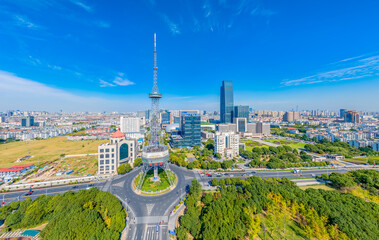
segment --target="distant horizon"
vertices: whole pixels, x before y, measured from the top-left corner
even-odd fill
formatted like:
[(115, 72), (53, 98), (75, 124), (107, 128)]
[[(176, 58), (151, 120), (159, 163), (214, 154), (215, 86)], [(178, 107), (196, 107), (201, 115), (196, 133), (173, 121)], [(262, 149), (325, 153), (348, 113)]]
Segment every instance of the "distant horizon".
[[(129, 111), (124, 112), (116, 111), (70, 111), (66, 112), (64, 111), (60, 112), (60, 110), (56, 111), (38, 110), (31, 110), (13, 109), (9, 109), (5, 111), (0, 111), (0, 113), (6, 113), (9, 111), (31, 112), (37, 112), (58, 113), (83, 113), (81, 112), (90, 113), (111, 113), (126, 114), (131, 113), (144, 112), (150, 110), (150, 109), (143, 110)], [(330, 112), (339, 113), (340, 109), (336, 110), (324, 109), (303, 109), (295, 110), (297, 109), (291, 110), (281, 110), (261, 109), (252, 109), (252, 111), (275, 111), (279, 112), (294, 111), (300, 112), (313, 111), (326, 111)], [(162, 108), (159, 110), (164, 111), (164, 110), (171, 111), (178, 111), (193, 110), (206, 111), (207, 113), (212, 112), (220, 112), (219, 110), (215, 110), (195, 109), (172, 109)], [(361, 112), (374, 113), (379, 113), (379, 110), (375, 111), (370, 111), (355, 109), (348, 109), (346, 110), (353, 111)]]
[(178, 2), (162, 1), (158, 3), (154, 0), (125, 2), (110, 4), (98, 0), (40, 1), (4, 0), (0, 9), (0, 94), (3, 100), (0, 105), (0, 111), (11, 109), (45, 109), (50, 112), (62, 110), (66, 112), (124, 112), (150, 108), (149, 94), (153, 84), (153, 34), (157, 33), (158, 88), (163, 95), (161, 109), (204, 109), (208, 111), (219, 110), (219, 93), (222, 80), (233, 80), (235, 105), (247, 105), (254, 109), (281, 111), (288, 111), (292, 109), (338, 109), (343, 108), (364, 111), (379, 111), (379, 32), (375, 31), (379, 16), (376, 11), (379, 7), (379, 1), (333, 3), (335, 2), (308, 2), (293, 0), (286, 4), (278, 0), (269, 2), (256, 0), (191, 1), (187, 0)]

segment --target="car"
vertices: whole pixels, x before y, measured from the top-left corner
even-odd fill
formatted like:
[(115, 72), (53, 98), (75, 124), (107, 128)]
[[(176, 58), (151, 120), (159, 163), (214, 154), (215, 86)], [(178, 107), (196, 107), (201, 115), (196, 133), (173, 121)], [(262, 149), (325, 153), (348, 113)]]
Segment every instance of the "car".
[(234, 177), (234, 175), (232, 174), (230, 174), (230, 177)]
[(94, 184), (89, 184), (89, 188), (90, 187), (94, 186)]
[(76, 185), (71, 188), (75, 189), (79, 187), (78, 186)]
[(24, 195), (26, 196), (33, 195), (31, 194), (35, 191), (31, 190)]
[(156, 232), (159, 232), (159, 225), (157, 225), (156, 228)]

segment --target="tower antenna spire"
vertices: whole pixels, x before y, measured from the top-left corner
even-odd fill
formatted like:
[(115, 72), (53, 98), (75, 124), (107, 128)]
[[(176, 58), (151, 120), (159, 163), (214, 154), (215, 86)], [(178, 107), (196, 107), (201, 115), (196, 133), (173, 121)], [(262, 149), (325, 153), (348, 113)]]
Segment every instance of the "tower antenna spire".
[(154, 65), (153, 70), (154, 74), (153, 79), (153, 91), (151, 92), (156, 93), (154, 92), (158, 93), (157, 78), (157, 69), (158, 71), (157, 64), (157, 59), (156, 42), (156, 33), (154, 33)]
[[(147, 171), (152, 168), (154, 169), (154, 181), (159, 181), (158, 172), (158, 166), (166, 171), (170, 170), (168, 164), (169, 154), (167, 146), (159, 143), (161, 133), (161, 129), (159, 121), (160, 117), (160, 112), (159, 101), (162, 96), (158, 89), (157, 80), (157, 62), (156, 39), (156, 35), (154, 32), (154, 56), (153, 79), (153, 88), (151, 93), (149, 93), (149, 97), (151, 100), (151, 109), (152, 115), (150, 121), (150, 139), (148, 145), (144, 147), (142, 151), (143, 169), (143, 174), (139, 184), (138, 189), (141, 189), (142, 184), (146, 175)], [(170, 187), (173, 183), (173, 180), (169, 177)]]

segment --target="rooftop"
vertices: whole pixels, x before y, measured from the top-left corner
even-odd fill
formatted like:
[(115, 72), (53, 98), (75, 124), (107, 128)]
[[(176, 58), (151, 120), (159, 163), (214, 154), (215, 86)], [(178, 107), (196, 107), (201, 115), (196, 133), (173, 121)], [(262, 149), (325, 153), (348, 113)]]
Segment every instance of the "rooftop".
[(124, 138), (125, 136), (125, 134), (118, 130), (119, 131), (117, 131), (110, 137), (115, 138)]
[(23, 165), (17, 165), (10, 167), (10, 169), (21, 168), (26, 168), (32, 166), (32, 164), (27, 164)]

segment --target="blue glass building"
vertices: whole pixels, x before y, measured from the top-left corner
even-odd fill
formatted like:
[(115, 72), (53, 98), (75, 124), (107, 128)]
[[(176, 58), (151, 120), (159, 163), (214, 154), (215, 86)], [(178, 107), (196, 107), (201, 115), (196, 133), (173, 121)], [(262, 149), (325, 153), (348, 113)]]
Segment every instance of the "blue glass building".
[(161, 113), (161, 124), (169, 124), (171, 123), (170, 118), (171, 120), (171, 113), (169, 111), (165, 110), (165, 111)]
[(195, 114), (186, 114), (181, 116), (180, 128), (182, 139), (183, 137), (183, 145), (187, 146), (188, 147), (192, 147), (196, 145), (199, 146), (201, 145), (201, 119), (199, 115)]
[(180, 117), (180, 135), (172, 135), (171, 138), (171, 144), (173, 148), (187, 147), (200, 146), (201, 144), (201, 120), (200, 115), (196, 114), (189, 113), (183, 112)]
[(232, 123), (233, 121), (234, 114), (233, 113), (234, 108), (233, 91), (233, 85), (231, 81), (225, 81), (225, 79), (222, 83), (220, 94), (220, 122), (223, 123)]
[(249, 119), (249, 106), (234, 106), (234, 118), (246, 118), (247, 122)]

